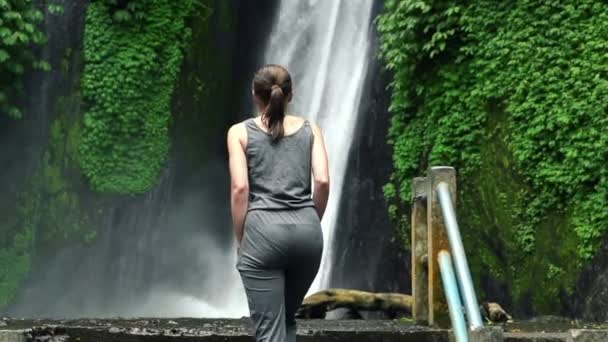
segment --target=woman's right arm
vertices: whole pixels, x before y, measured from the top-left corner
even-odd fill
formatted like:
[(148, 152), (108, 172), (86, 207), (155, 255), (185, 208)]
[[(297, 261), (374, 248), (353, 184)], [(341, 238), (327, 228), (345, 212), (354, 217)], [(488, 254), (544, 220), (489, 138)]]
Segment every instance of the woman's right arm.
[(316, 124), (312, 124), (312, 129), (314, 137), (312, 151), (312, 170), (314, 182), (313, 199), (319, 218), (322, 218), (327, 205), (330, 187), (329, 171), (328, 166), (328, 160), (326, 150), (322, 133), (319, 127)]
[(239, 247), (243, 236), (243, 228), (249, 202), (249, 189), (247, 165), (245, 152), (241, 140), (246, 134), (246, 130), (243, 124), (235, 124), (229, 130), (227, 136), (227, 142), (229, 157), (229, 166), (231, 181), (231, 212), (237, 243)]

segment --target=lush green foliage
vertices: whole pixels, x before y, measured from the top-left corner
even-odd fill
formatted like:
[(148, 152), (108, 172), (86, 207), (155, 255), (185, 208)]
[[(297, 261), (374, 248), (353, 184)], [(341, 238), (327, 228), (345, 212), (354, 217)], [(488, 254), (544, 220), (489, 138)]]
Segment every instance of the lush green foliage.
[[(18, 99), (23, 93), (22, 75), (30, 68), (50, 70), (48, 63), (39, 59), (34, 52), (34, 46), (44, 44), (46, 40), (45, 35), (41, 32), (38, 26), (44, 19), (43, 13), (33, 5), (32, 1), (8, 0), (0, 0), (0, 115), (8, 115), (15, 118), (21, 118), (22, 112), (17, 105)], [(0, 241), (0, 306), (7, 304), (14, 295), (19, 286), (21, 281), (28, 273), (31, 267), (31, 260), (35, 238), (35, 222), (39, 216), (34, 203), (27, 201), (24, 193), (18, 200), (19, 204), (12, 208), (2, 208), (12, 210), (9, 217), (0, 223), (0, 230), (2, 237)], [(10, 192), (4, 195), (11, 196)]]
[(22, 280), (30, 272), (35, 233), (35, 229), (31, 221), (36, 219), (36, 215), (35, 208), (31, 206), (23, 206), (19, 208), (19, 215), (25, 217), (29, 215), (22, 229), (12, 236), (12, 241), (7, 241), (7, 247), (0, 248), (0, 308), (9, 303), (14, 296)]
[[(462, 220), (468, 225), (468, 242), (477, 253), (472, 255), (477, 276), (487, 267), (496, 276), (512, 286), (516, 300), (532, 293), (536, 309), (542, 311), (556, 311), (561, 282), (569, 290), (580, 267), (592, 257), (608, 228), (608, 115), (605, 102), (608, 97), (608, 43), (604, 38), (608, 32), (608, 7), (594, 1), (442, 1), (388, 0), (384, 12), (377, 20), (382, 40), (381, 55), (388, 69), (393, 70), (390, 141), (393, 145), (394, 174), (384, 190), (390, 204), (390, 214), (396, 219), (403, 234), (407, 237), (411, 178), (422, 174), (428, 165), (446, 164), (456, 166), (459, 173)], [(533, 293), (539, 286), (545, 294)]]
[(42, 12), (34, 7), (31, 0), (0, 0), (0, 114), (7, 114), (18, 119), (23, 114), (16, 104), (16, 100), (22, 93), (22, 81), (21, 77), (26, 70), (31, 67), (45, 70), (49, 70), (49, 65), (35, 56), (32, 46), (38, 44), (44, 44), (46, 40), (45, 36), (37, 26), (44, 18)]
[(80, 166), (95, 189), (103, 192), (124, 193), (141, 193), (151, 188), (155, 183), (166, 161), (169, 148), (168, 125), (170, 118), (171, 98), (182, 60), (184, 43), (189, 41), (190, 31), (185, 24), (185, 19), (191, 12), (196, 0), (179, 1), (161, 0), (148, 1), (138, 0), (129, 1), (124, 9), (117, 7), (116, 0), (91, 2), (88, 9), (85, 32), (85, 70), (83, 78), (83, 90), (88, 109), (84, 118), (84, 130), (80, 147)]
[(81, 125), (79, 108), (81, 101), (78, 90), (74, 88), (72, 96), (59, 98), (55, 107), (56, 117), (51, 126), (49, 143), (43, 155), (42, 160), (33, 176), (26, 181), (24, 188), (16, 198), (15, 207), (2, 208), (8, 219), (0, 223), (0, 298), (0, 307), (10, 303), (20, 287), (23, 280), (29, 273), (37, 253), (41, 251), (52, 251), (70, 244), (88, 243), (95, 239), (96, 231), (91, 223), (99, 212), (101, 202), (81, 204), (87, 197), (87, 185), (82, 183), (77, 164), (77, 154)]
[[(131, 1), (99, 0), (90, 5), (86, 26), (87, 62), (85, 76), (81, 78), (83, 51), (70, 47), (64, 51), (64, 58), (52, 67), (62, 72), (60, 96), (54, 98), (48, 144), (43, 147), (42, 160), (30, 163), (37, 166), (32, 176), (24, 176), (23, 183), (11, 189), (13, 198), (3, 201), (12, 205), (3, 207), (6, 219), (0, 223), (0, 308), (10, 303), (34, 265), (49, 252), (65, 246), (92, 242), (97, 236), (96, 228), (109, 205), (114, 206), (115, 197), (91, 191), (80, 173), (86, 158), (84, 150), (103, 153), (94, 137), (83, 137), (93, 133), (116, 144), (135, 148), (129, 160), (119, 153), (101, 161), (113, 161), (113, 168), (99, 169), (104, 172), (95, 186), (100, 190), (118, 192), (139, 192), (145, 184), (152, 185), (156, 179), (132, 181), (140, 174), (128, 174), (149, 165), (146, 153), (164, 160), (164, 154), (154, 154), (165, 142), (174, 73), (178, 73), (181, 64), (183, 44), (189, 40), (190, 31), (184, 25), (184, 19), (192, 7), (194, 38), (197, 43), (190, 46), (179, 83), (179, 96), (175, 98), (175, 115), (181, 115), (178, 142), (188, 149), (188, 158), (195, 156), (199, 167), (201, 150), (193, 142), (206, 141), (204, 132), (211, 134), (219, 123), (216, 111), (210, 110), (217, 102), (216, 97), (225, 95), (230, 83), (230, 53), (225, 51), (218, 52), (210, 48), (216, 36), (214, 22), (207, 20), (214, 10), (209, 0), (177, 4), (155, 2), (156, 8), (146, 1)], [(88, 84), (86, 121), (82, 117), (81, 81)], [(49, 14), (62, 15), (63, 6), (47, 2)], [(109, 131), (100, 133), (84, 126), (86, 122), (104, 126)], [(142, 119), (133, 123), (134, 118), (116, 110), (121, 108), (136, 112)], [(222, 18), (225, 29), (233, 33), (233, 21)], [(219, 13), (231, 13), (230, 5), (222, 3), (218, 9)], [(136, 128), (134, 136), (124, 135), (121, 127)], [(120, 77), (122, 82), (114, 82), (111, 77)], [(158, 136), (163, 144), (153, 144)], [(151, 147), (150, 154), (145, 146)]]

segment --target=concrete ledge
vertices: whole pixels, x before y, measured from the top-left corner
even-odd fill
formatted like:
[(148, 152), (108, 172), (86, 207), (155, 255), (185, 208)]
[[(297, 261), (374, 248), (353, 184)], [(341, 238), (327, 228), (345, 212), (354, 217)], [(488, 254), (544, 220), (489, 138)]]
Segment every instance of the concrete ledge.
[(0, 330), (0, 342), (26, 342), (25, 330)]
[(604, 342), (608, 341), (608, 330), (579, 329), (569, 329), (567, 336), (567, 342)]
[[(168, 319), (141, 318), (139, 319), (90, 319), (68, 320), (16, 320), (11, 322), (8, 327), (32, 327), (25, 330), (26, 338), (17, 342), (65, 342), (71, 341), (86, 342), (141, 342), (145, 341), (162, 342), (178, 341), (229, 342), (252, 342), (252, 327), (249, 319), (204, 319), (190, 318)], [(348, 342), (391, 342), (408, 341), (431, 342), (447, 342), (447, 330), (416, 326), (411, 323), (394, 320), (298, 320), (298, 342)], [(25, 331), (21, 330), (17, 333), (23, 335)]]
[[(84, 319), (62, 320), (38, 319), (8, 319), (0, 332), (0, 342), (161, 342), (183, 341), (192, 342), (252, 342), (252, 329), (250, 320), (246, 318), (242, 319), (156, 318), (121, 318), (117, 319)], [(397, 320), (298, 320), (298, 342), (391, 342), (406, 341), (429, 342), (450, 342), (450, 330), (418, 326), (410, 322)], [(478, 332), (477, 341), (490, 342), (508, 342), (582, 342), (597, 341), (608, 342), (608, 329), (600, 328), (595, 329), (549, 328), (550, 326), (516, 327), (506, 326), (489, 326)]]
[(503, 330), (501, 327), (491, 326), (484, 326), (484, 327), (470, 331), (470, 342), (504, 342), (503, 335)]
[(566, 341), (567, 334), (564, 332), (519, 332), (515, 333), (511, 332), (504, 332), (504, 342), (562, 342)]

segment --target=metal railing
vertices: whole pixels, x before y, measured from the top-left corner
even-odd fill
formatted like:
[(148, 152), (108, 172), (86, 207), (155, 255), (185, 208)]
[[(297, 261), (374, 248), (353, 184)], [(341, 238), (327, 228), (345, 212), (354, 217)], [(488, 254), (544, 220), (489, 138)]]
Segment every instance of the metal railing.
[[(481, 316), (456, 216), (455, 206), (456, 198), (456, 173), (453, 167), (434, 167), (429, 169), (427, 177), (413, 179), (412, 228), (412, 289), (414, 301), (413, 318), (417, 323), (444, 326), (451, 325), (457, 342), (468, 342), (470, 333), (483, 327)], [(469, 329), (466, 326), (462, 302), (463, 302)]]
[(441, 250), (438, 255), (438, 260), (447, 301), (450, 317), (456, 341), (461, 342), (468, 342), (468, 336), (466, 324), (462, 309), (462, 305), (458, 291), (458, 287), (452, 266), (452, 261), (449, 252)]
[(478, 303), (475, 293), (466, 256), (451, 197), (447, 183), (442, 182), (437, 185), (436, 190), (439, 196), (439, 200), (452, 253), (458, 281), (463, 296), (466, 313), (469, 320), (469, 325), (472, 330), (483, 326)]

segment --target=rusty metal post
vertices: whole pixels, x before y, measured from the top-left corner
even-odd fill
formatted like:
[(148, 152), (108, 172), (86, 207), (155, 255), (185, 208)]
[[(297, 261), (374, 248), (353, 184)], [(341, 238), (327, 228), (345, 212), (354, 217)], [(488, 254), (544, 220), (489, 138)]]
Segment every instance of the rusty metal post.
[(440, 166), (430, 168), (427, 177), (427, 215), (428, 237), (428, 294), (429, 324), (444, 327), (449, 327), (450, 323), (448, 306), (442, 286), (438, 260), (438, 254), (441, 249), (450, 250), (449, 242), (445, 228), (438, 197), (436, 190), (437, 186), (440, 182), (444, 182), (448, 184), (455, 203), (456, 203), (456, 178), (455, 169), (451, 167)]
[(429, 325), (428, 308), (428, 266), (427, 247), (428, 243), (427, 220), (427, 177), (418, 177), (413, 179), (412, 188), (411, 236), (412, 283), (412, 294), (414, 303), (412, 311), (412, 315), (416, 324)]

